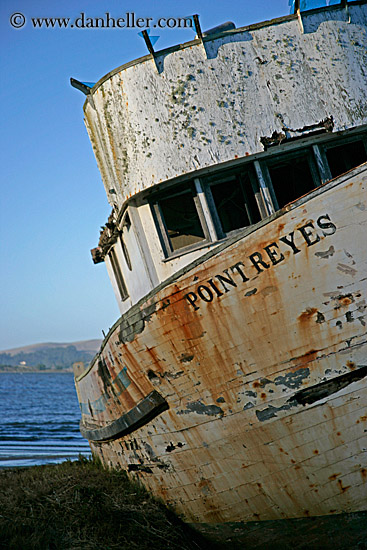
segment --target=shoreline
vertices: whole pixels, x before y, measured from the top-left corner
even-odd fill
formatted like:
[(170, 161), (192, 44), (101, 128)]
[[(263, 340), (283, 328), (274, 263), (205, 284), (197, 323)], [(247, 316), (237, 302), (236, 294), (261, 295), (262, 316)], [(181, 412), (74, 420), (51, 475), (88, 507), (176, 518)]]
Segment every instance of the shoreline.
[(0, 374), (17, 373), (22, 374), (29, 373), (52, 374), (69, 373), (73, 373), (73, 372), (72, 368), (60, 369), (46, 369), (42, 370), (38, 369), (31, 370), (30, 368), (26, 369), (14, 368), (7, 370), (2, 370), (0, 367)]

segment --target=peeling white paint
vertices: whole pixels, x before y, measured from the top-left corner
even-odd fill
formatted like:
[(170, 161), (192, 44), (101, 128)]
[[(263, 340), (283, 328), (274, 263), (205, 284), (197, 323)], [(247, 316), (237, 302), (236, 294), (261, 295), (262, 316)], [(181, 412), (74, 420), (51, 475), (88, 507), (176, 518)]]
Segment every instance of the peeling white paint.
[(348, 5), (349, 19), (344, 9), (334, 9), (302, 14), (304, 34), (300, 29), (296, 16), (276, 24), (234, 31), (205, 42), (205, 50), (199, 41), (188, 47), (162, 55), (163, 70), (159, 73), (153, 60), (149, 59), (123, 69), (104, 80), (92, 95), (94, 107), (88, 99), (86, 104), (86, 122), (106, 189), (115, 188), (120, 206), (128, 197), (153, 185), (186, 173), (262, 151), (260, 136), (270, 136), (273, 131), (281, 132), (284, 126), (295, 129), (316, 123), (332, 115), (335, 123), (335, 132), (367, 123), (367, 66), (366, 5)]

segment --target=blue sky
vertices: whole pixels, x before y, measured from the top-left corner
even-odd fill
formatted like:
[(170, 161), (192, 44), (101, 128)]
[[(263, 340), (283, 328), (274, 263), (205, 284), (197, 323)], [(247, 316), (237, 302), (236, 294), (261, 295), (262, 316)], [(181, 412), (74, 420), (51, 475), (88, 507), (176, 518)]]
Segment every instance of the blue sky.
[[(104, 265), (93, 265), (89, 250), (97, 245), (100, 226), (105, 223), (110, 210), (83, 121), (83, 94), (69, 85), (70, 76), (82, 81), (95, 82), (112, 69), (147, 53), (144, 42), (138, 35), (139, 29), (34, 29), (30, 21), (32, 17), (78, 17), (82, 11), (86, 17), (103, 17), (106, 11), (114, 18), (124, 17), (125, 12), (133, 12), (140, 17), (177, 17), (198, 13), (203, 31), (230, 19), (237, 27), (289, 14), (288, 0), (184, 1), (136, 1), (66, 0), (61, 3), (54, 0), (1, 0), (0, 10), (1, 72), (1, 155), (2, 173), (0, 203), (1, 304), (0, 323), (0, 350), (41, 342), (67, 342), (101, 337), (115, 321), (119, 313)], [(193, 39), (192, 30), (168, 29), (151, 33), (161, 36), (154, 49), (160, 49)], [(16, 12), (24, 14), (27, 21), (24, 27), (15, 30), (9, 23), (10, 16)]]

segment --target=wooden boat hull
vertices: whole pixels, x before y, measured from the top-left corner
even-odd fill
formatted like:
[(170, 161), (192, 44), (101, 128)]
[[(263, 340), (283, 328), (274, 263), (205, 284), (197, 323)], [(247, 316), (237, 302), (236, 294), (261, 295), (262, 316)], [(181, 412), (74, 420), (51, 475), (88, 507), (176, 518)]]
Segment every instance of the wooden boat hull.
[(202, 524), (260, 521), (326, 515), (367, 510), (367, 346), (366, 341), (367, 233), (367, 170), (365, 164), (310, 193), (258, 225), (242, 231), (178, 273), (137, 304), (112, 327), (92, 365), (75, 380), (82, 411), (81, 431), (90, 441), (92, 451), (107, 465), (124, 469), (138, 477), (147, 488), (173, 506), (187, 522)]

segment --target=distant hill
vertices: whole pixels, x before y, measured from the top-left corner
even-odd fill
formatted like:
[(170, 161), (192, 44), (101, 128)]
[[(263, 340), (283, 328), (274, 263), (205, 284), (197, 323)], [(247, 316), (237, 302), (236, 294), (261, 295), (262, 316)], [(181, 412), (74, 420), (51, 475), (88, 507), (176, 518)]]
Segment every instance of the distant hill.
[(91, 361), (101, 345), (101, 339), (95, 339), (68, 343), (45, 343), (37, 344), (6, 350), (0, 352), (0, 370), (2, 366), (15, 367), (19, 366), (23, 368), (30, 367), (41, 370), (50, 369), (69, 369), (74, 362), (82, 361), (87, 364)]

